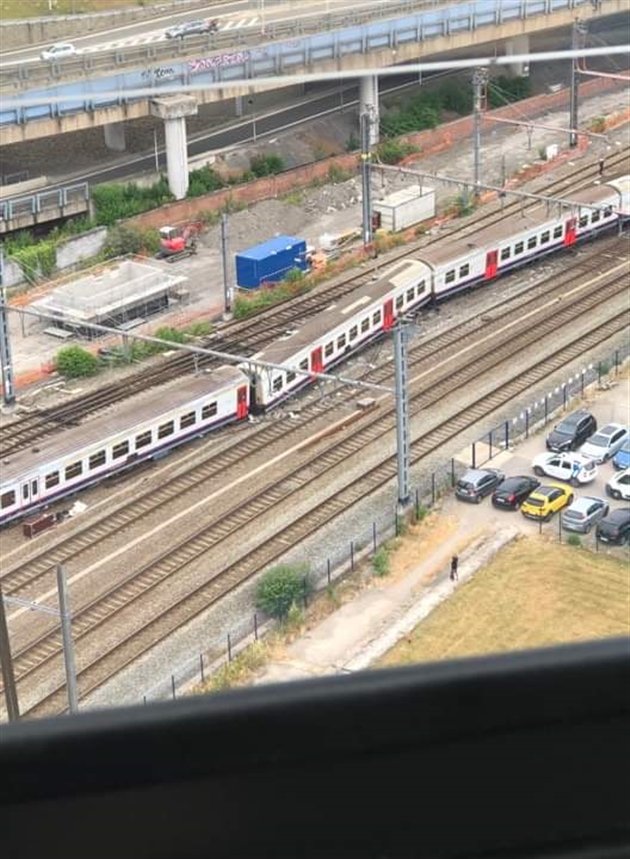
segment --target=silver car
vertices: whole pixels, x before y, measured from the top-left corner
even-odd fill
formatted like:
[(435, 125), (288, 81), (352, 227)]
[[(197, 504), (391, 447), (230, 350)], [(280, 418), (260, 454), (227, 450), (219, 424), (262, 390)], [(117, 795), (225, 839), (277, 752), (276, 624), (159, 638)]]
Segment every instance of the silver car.
[(624, 444), (629, 435), (628, 428), (622, 425), (614, 423), (610, 423), (599, 430), (587, 439), (580, 449), (580, 453), (584, 456), (598, 463), (604, 462), (615, 455)]
[(575, 499), (571, 505), (562, 512), (561, 516), (562, 526), (564, 529), (581, 533), (589, 533), (591, 529), (597, 522), (608, 514), (609, 510), (609, 505), (606, 500), (596, 497), (590, 497), (586, 496)]

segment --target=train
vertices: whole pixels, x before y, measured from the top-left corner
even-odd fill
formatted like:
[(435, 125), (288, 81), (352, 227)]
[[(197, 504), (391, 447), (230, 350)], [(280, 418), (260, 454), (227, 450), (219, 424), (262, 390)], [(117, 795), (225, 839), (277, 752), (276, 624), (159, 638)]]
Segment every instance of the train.
[[(313, 380), (312, 374), (326, 372), (344, 359), (390, 331), (399, 316), (417, 312), (421, 307), (483, 284), (543, 256), (573, 246), (608, 229), (622, 226), (630, 217), (630, 176), (625, 176), (573, 193), (577, 214), (550, 210), (550, 204), (542, 202), (507, 218), (499, 224), (481, 229), (461, 239), (423, 249), (389, 267), (381, 277), (351, 292), (302, 325), (284, 334), (242, 365), (221, 367), (178, 382), (177, 386), (156, 389), (52, 437), (33, 448), (20, 450), (3, 461), (0, 482), (0, 526), (21, 518), (116, 473), (161, 456), (185, 442), (246, 418), (251, 411), (267, 411), (279, 405)], [(284, 366), (274, 370), (269, 364)]]

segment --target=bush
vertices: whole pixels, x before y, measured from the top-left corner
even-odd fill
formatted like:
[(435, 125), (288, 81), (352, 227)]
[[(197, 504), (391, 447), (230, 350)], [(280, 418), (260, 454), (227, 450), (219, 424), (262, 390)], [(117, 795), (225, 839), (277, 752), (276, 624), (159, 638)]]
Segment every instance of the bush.
[(575, 534), (570, 534), (566, 540), (567, 544), (576, 547), (581, 547), (581, 539), (579, 535)]
[(143, 229), (134, 226), (121, 224), (109, 229), (107, 239), (102, 252), (106, 258), (110, 258), (122, 256), (129, 254), (138, 254), (142, 253), (153, 255), (159, 250), (159, 236), (157, 231), (151, 228)]
[(112, 184), (103, 184), (92, 189), (91, 194), (96, 216), (96, 224), (110, 226), (120, 219), (126, 218), (157, 207), (173, 199), (166, 177), (162, 176), (158, 181), (147, 187), (141, 187), (132, 182), (124, 185)]
[(472, 112), (473, 106), (473, 97), (471, 88), (460, 80), (450, 79), (442, 83), (438, 91), (439, 99), (442, 107), (447, 110), (453, 111), (461, 115), (466, 115)]
[(251, 172), (258, 178), (282, 172), (285, 168), (284, 160), (280, 155), (273, 153), (268, 154), (263, 154), (255, 156), (251, 161)]
[(31, 235), (30, 242), (24, 235), (20, 240), (12, 245), (7, 242), (7, 255), (19, 265), (27, 281), (33, 283), (40, 277), (50, 277), (56, 268), (56, 251), (57, 241), (48, 239), (35, 243), (35, 239)]
[(68, 378), (75, 378), (91, 376), (97, 372), (99, 367), (99, 361), (92, 353), (78, 346), (70, 346), (61, 348), (57, 353), (55, 362), (57, 371)]
[(438, 93), (425, 91), (409, 99), (401, 108), (382, 117), (380, 127), (382, 134), (386, 137), (393, 137), (412, 132), (435, 127), (439, 124), (440, 100)]
[(506, 104), (526, 98), (531, 95), (531, 81), (529, 77), (517, 77), (499, 76), (497, 79), (488, 83), (488, 107), (493, 108), (501, 107)]
[(209, 166), (207, 165), (199, 169), (190, 171), (189, 176), (189, 186), (187, 194), (188, 197), (194, 197), (203, 195), (225, 187), (225, 183), (221, 176)]
[(381, 162), (387, 164), (397, 164), (406, 157), (411, 154), (418, 151), (414, 145), (397, 140), (390, 139), (382, 142), (377, 149), (377, 155)]
[(389, 573), (390, 565), (389, 554), (386, 547), (382, 545), (372, 558), (372, 564), (376, 575), (381, 576), (387, 575)]
[(352, 175), (349, 171), (345, 170), (337, 165), (333, 164), (329, 166), (328, 174), (328, 178), (331, 183), (339, 183), (344, 182), (350, 179)]
[(211, 322), (207, 321), (197, 321), (199, 322), (194, 322), (187, 326), (185, 330), (191, 337), (203, 337), (212, 333), (213, 327)]
[(294, 283), (302, 281), (304, 279), (305, 275), (304, 271), (300, 268), (294, 267), (287, 272), (284, 279), (288, 283)]
[(345, 144), (345, 152), (352, 152), (358, 150), (360, 146), (360, 141), (358, 136), (353, 130), (349, 136)]
[(312, 593), (313, 587), (308, 574), (308, 565), (279, 565), (267, 571), (257, 589), (256, 604), (258, 608), (272, 617), (282, 620), (287, 618), (293, 605), (298, 605)]

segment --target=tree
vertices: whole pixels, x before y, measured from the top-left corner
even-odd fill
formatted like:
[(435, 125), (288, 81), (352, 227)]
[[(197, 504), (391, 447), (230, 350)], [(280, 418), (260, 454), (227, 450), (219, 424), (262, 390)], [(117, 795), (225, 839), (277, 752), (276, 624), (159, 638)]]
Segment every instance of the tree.
[(98, 371), (99, 361), (92, 353), (78, 346), (68, 346), (61, 349), (57, 352), (56, 359), (56, 367), (58, 372), (69, 378), (76, 378), (94, 375)]
[(257, 607), (272, 617), (279, 619), (285, 619), (293, 605), (297, 605), (311, 594), (313, 589), (308, 573), (308, 565), (278, 565), (265, 573), (258, 587), (256, 601)]

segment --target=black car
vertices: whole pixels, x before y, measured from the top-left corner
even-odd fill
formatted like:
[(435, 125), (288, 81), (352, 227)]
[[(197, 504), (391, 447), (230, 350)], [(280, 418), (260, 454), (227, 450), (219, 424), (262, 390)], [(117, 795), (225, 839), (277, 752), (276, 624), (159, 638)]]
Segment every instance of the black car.
[(614, 510), (607, 516), (601, 519), (597, 526), (597, 538), (603, 542), (619, 545), (630, 541), (630, 508), (622, 508)]
[(462, 500), (476, 503), (480, 503), (483, 498), (488, 495), (504, 480), (505, 476), (501, 471), (493, 469), (470, 469), (458, 480), (455, 491), (456, 497)]
[(582, 409), (567, 416), (555, 426), (551, 433), (547, 436), (546, 443), (547, 449), (555, 452), (575, 450), (583, 444), (589, 436), (597, 430), (597, 421), (591, 413)]
[(516, 476), (509, 477), (496, 488), (492, 496), (492, 505), (500, 509), (517, 509), (520, 505), (529, 495), (533, 491), (540, 486), (540, 481), (529, 476)]

